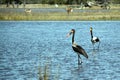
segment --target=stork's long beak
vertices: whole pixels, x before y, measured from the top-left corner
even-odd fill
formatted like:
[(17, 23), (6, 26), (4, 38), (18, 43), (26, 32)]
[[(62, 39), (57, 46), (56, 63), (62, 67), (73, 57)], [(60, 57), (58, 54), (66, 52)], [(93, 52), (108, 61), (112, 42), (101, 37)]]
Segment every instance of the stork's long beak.
[(67, 39), (72, 33), (71, 31), (66, 35)]

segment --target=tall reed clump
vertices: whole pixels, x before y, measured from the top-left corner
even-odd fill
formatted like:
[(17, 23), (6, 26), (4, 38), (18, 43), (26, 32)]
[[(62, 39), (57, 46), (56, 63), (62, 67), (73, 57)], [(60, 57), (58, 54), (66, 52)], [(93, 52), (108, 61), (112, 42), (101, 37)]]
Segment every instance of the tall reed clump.
[(39, 73), (38, 71), (39, 76), (39, 80), (48, 80), (49, 78), (49, 76), (48, 65), (45, 65), (44, 70), (43, 72), (41, 67), (39, 67)]
[[(59, 80), (60, 77), (60, 65), (58, 63), (56, 64), (56, 63), (53, 63), (53, 61), (51, 57), (47, 57), (46, 59), (45, 57), (41, 56), (41, 54), (40, 54), (40, 62), (39, 63), (41, 64), (38, 66), (38, 80)], [(45, 59), (43, 60), (43, 58)], [(42, 59), (42, 60), (41, 60)]]

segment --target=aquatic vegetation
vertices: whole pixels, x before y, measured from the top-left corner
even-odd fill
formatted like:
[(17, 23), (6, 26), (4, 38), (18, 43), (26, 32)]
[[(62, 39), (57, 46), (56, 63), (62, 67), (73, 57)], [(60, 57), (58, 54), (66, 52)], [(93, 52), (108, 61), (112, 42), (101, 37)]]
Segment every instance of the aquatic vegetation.
[(39, 76), (39, 80), (49, 80), (49, 76), (48, 67), (47, 64), (44, 68), (44, 72), (43, 73), (41, 67), (39, 67), (39, 73), (38, 71)]

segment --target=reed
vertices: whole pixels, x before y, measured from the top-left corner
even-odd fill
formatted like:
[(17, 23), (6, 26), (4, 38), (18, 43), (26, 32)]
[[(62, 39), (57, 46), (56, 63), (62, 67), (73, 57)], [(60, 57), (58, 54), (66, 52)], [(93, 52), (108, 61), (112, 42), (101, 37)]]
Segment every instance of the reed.
[(39, 67), (39, 73), (38, 71), (39, 76), (39, 80), (48, 80), (49, 78), (48, 66), (47, 65), (44, 67), (44, 71), (43, 72), (41, 67)]

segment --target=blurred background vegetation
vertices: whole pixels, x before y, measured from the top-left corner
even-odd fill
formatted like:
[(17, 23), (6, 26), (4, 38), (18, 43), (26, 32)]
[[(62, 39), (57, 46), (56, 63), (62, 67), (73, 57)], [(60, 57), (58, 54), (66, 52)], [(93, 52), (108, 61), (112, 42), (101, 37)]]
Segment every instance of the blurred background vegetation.
[[(101, 5), (101, 8), (103, 5), (106, 9), (108, 5), (111, 4), (120, 4), (120, 0), (0, 0), (0, 6), (1, 4), (0, 9), (2, 5), (6, 5), (6, 7), (10, 8), (11, 5), (13, 9), (14, 8), (21, 8), (20, 7), (22, 3), (23, 8), (26, 8), (26, 5), (33, 4), (39, 4), (46, 5), (44, 4), (52, 5), (56, 5), (54, 4), (61, 5), (78, 5), (78, 6), (82, 5), (83, 6), (84, 5), (86, 7), (91, 7), (95, 5)], [(32, 6), (33, 8), (35, 7), (33, 6)], [(17, 4), (17, 7), (16, 6)]]
[(9, 4), (18, 4), (18, 8), (20, 4), (25, 4), (23, 5), (30, 4), (69, 4), (67, 5), (77, 4), (78, 5), (82, 3), (92, 2), (96, 2), (100, 4), (107, 3), (105, 2), (115, 4), (120, 4), (120, 0), (0, 0), (0, 4), (6, 4), (7, 7), (9, 7)]

